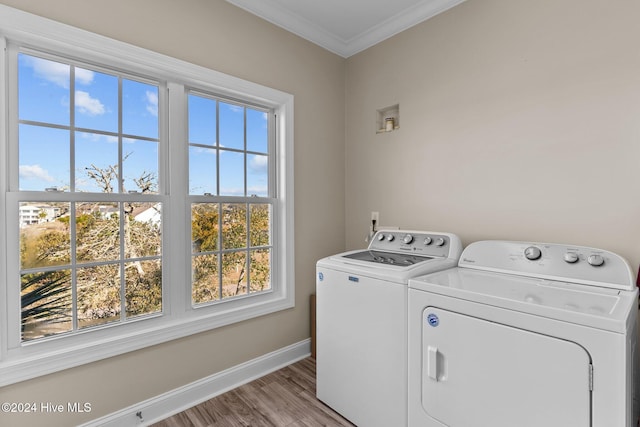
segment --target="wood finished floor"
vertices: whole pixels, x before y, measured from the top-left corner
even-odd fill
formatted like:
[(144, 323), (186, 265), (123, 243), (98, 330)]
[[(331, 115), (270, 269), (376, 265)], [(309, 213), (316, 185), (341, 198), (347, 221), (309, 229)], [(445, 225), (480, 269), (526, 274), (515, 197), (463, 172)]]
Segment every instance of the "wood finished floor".
[(155, 424), (151, 427), (199, 427), (210, 426), (233, 427), (245, 426), (258, 427), (300, 427), (339, 426), (352, 427), (355, 426), (315, 398), (316, 378), (316, 370), (315, 359), (307, 358), (207, 401)]

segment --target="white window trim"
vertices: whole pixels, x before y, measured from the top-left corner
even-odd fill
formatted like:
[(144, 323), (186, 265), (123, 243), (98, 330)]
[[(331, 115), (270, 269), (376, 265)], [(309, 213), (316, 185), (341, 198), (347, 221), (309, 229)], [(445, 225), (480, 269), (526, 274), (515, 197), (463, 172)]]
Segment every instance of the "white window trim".
[[(4, 165), (8, 158), (10, 105), (7, 74), (6, 41), (12, 40), (34, 48), (70, 53), (87, 61), (110, 64), (117, 68), (166, 79), (169, 83), (169, 108), (180, 108), (180, 96), (170, 91), (184, 94), (181, 87), (170, 82), (189, 84), (220, 95), (250, 101), (272, 108), (276, 114), (276, 149), (273, 155), (278, 165), (275, 181), (277, 198), (272, 232), (274, 237), (274, 282), (272, 291), (249, 297), (236, 299), (217, 304), (209, 309), (191, 309), (190, 293), (184, 291), (190, 281), (190, 273), (174, 268), (165, 273), (164, 283), (186, 283), (180, 292), (173, 292), (163, 304), (164, 316), (147, 321), (79, 333), (59, 339), (48, 340), (42, 345), (36, 342), (22, 345), (20, 349), (9, 349), (8, 328), (10, 316), (19, 315), (19, 301), (9, 302), (9, 276), (7, 266), (19, 261), (19, 254), (8, 254), (0, 257), (0, 302), (0, 387), (216, 328), (293, 307), (295, 301), (293, 171), (293, 95), (134, 46), (5, 6), (0, 5), (0, 96), (0, 129), (6, 130), (0, 134), (0, 163)], [(0, 248), (7, 248), (9, 234), (18, 232), (9, 228), (8, 220), (15, 220), (18, 215), (7, 208), (8, 172), (2, 167), (5, 172), (0, 178)], [(178, 144), (169, 144), (168, 161), (188, 164), (186, 150)], [(163, 239), (167, 242), (189, 239), (190, 231), (166, 227)], [(176, 245), (165, 245), (162, 258), (181, 257), (190, 266), (190, 254), (177, 253)], [(172, 223), (187, 223), (184, 205), (165, 213), (174, 216)], [(176, 127), (169, 129), (169, 141), (181, 140), (187, 130)], [(181, 76), (186, 81), (176, 81), (176, 76)]]

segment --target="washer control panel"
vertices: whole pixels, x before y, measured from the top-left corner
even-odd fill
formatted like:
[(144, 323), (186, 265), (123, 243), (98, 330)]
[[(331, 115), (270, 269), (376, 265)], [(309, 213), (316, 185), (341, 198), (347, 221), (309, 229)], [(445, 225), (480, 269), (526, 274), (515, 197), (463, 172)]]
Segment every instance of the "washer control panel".
[(458, 237), (448, 233), (444, 233), (402, 230), (378, 230), (370, 242), (368, 249), (392, 252), (409, 253), (413, 253), (417, 255), (437, 257), (448, 257), (452, 254), (461, 249), (461, 244)]
[(530, 276), (627, 290), (633, 290), (635, 286), (635, 276), (626, 260), (617, 254), (604, 250), (595, 248), (546, 243), (499, 241), (481, 241), (470, 244), (463, 252), (458, 266), (463, 267)]
[[(568, 248), (564, 254), (563, 258), (566, 263), (573, 264), (585, 259), (588, 264), (594, 267), (602, 267), (605, 263), (605, 258), (600, 250), (594, 249), (589, 250), (593, 253), (581, 257), (581, 254), (577, 248)], [(524, 251), (524, 255), (527, 260), (534, 261), (539, 260), (542, 256), (542, 250), (537, 246), (528, 246)]]

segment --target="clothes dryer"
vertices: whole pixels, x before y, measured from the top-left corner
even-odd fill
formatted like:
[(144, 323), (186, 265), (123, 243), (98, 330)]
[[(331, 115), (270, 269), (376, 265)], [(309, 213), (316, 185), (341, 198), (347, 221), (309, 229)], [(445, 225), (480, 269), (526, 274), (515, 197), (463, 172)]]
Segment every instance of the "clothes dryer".
[(455, 267), (462, 249), (460, 240), (455, 234), (423, 231), (380, 230), (373, 237), (367, 249), (347, 252), (322, 259), (317, 264), (316, 301), (316, 337), (317, 397), (359, 427), (401, 427), (407, 425), (407, 285), (409, 278), (435, 271)]
[(409, 280), (409, 364), (409, 427), (459, 427), (480, 426), (503, 427), (634, 427), (638, 424), (637, 331), (638, 293), (634, 275), (626, 261), (614, 253), (592, 248), (554, 244), (498, 241), (484, 241), (471, 244), (464, 251), (456, 268)]

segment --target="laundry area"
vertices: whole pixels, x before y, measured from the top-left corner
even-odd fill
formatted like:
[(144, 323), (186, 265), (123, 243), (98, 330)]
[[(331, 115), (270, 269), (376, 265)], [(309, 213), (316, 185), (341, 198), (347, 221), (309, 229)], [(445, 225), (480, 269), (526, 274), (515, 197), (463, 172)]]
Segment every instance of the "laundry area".
[[(611, 13), (611, 8), (570, 11), (568, 3), (543, 2), (521, 9), (522, 3), (490, 3), (462, 3), (431, 26), (417, 28), (353, 59), (348, 70), (348, 97), (346, 233), (347, 251), (363, 246), (371, 211), (380, 211), (380, 224), (415, 230), (441, 230), (458, 235), (464, 247), (456, 267), (408, 279), (407, 303), (407, 421), (409, 427), (543, 427), (637, 427), (639, 420), (638, 349), (638, 232), (635, 224), (640, 206), (628, 196), (638, 194), (635, 160), (623, 159), (614, 152), (640, 155), (631, 133), (639, 121), (624, 114), (614, 119), (604, 105), (595, 106), (591, 96), (612, 99), (617, 111), (623, 104), (637, 112), (639, 105), (614, 83), (606, 94), (602, 91), (610, 73), (622, 76), (604, 44), (617, 51), (628, 26), (603, 33), (596, 23)], [(367, 128), (372, 112), (397, 106), (399, 129), (374, 134)], [(371, 404), (366, 415), (379, 420), (386, 408)], [(318, 382), (322, 383), (322, 347), (317, 348)], [(637, 68), (639, 55), (619, 53), (627, 59)], [(375, 384), (383, 366), (367, 371)], [(326, 284), (316, 277), (317, 299)], [(381, 425), (352, 421), (362, 427)], [(588, 39), (598, 54), (582, 43)], [(362, 377), (369, 367), (361, 363)]]
[[(282, 427), (337, 424), (364, 427), (640, 427), (638, 276), (640, 261), (640, 2), (636, 0), (266, 0), (98, 1), (0, 0), (0, 237), (0, 402), (12, 404), (0, 416), (2, 427), (34, 427), (159, 425), (263, 425)], [(64, 412), (19, 413), (27, 402), (61, 407)]]
[[(357, 426), (385, 426), (393, 422), (411, 427), (520, 426), (580, 427), (617, 425), (634, 426), (639, 422), (638, 333), (638, 293), (635, 274), (621, 256), (601, 249), (558, 244), (504, 241), (481, 241), (472, 243), (460, 254), (459, 247), (433, 259), (430, 272), (423, 274), (428, 267), (404, 271), (404, 277), (392, 278), (384, 261), (426, 249), (432, 240), (416, 232), (378, 232), (366, 251), (375, 265), (351, 263), (352, 258), (364, 259), (363, 252), (350, 252), (317, 262), (317, 397)], [(386, 242), (385, 235), (404, 238), (400, 244), (380, 252), (378, 241)], [(394, 299), (390, 293), (395, 287), (397, 293)]]

